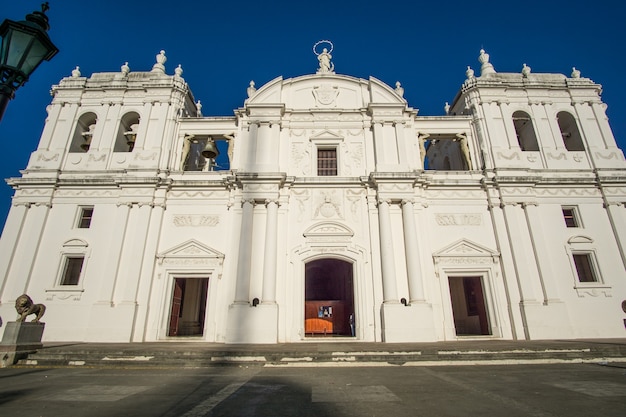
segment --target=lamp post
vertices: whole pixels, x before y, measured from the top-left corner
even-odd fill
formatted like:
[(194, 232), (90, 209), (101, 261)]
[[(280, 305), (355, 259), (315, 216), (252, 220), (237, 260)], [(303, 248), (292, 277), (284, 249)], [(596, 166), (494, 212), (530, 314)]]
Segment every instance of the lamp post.
[(14, 98), (16, 90), (28, 81), (29, 76), (39, 65), (44, 60), (49, 60), (59, 51), (49, 38), (46, 32), (50, 27), (45, 13), (49, 8), (48, 2), (42, 4), (42, 11), (35, 11), (25, 17), (25, 21), (14, 22), (8, 19), (4, 20), (0, 26), (0, 120), (1, 120), (9, 101)]

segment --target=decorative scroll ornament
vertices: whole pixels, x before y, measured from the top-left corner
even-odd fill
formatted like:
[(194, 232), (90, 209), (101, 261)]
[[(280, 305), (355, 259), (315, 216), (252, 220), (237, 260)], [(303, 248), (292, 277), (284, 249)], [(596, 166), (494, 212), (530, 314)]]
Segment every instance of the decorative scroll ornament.
[[(335, 46), (328, 40), (321, 40), (314, 44), (313, 49), (314, 54), (318, 57), (319, 67), (316, 73), (319, 74), (334, 73), (334, 65), (335, 64), (331, 63), (332, 56), (331, 54)], [(327, 44), (330, 48), (323, 47), (322, 52), (318, 52), (318, 47), (323, 44)]]

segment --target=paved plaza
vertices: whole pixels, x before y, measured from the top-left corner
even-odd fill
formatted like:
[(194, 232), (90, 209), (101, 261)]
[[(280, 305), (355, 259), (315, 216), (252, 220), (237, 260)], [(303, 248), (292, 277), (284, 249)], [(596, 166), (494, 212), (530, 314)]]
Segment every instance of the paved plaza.
[(597, 364), (579, 363), (571, 364), (493, 366), (418, 366), (320, 367), (236, 366), (187, 369), (157, 368), (27, 368), (17, 367), (0, 369), (0, 416), (79, 417), (131, 416), (135, 417), (276, 416), (346, 417), (351, 416), (407, 416), (438, 417), (459, 416), (554, 417), (623, 416), (626, 410), (626, 363)]

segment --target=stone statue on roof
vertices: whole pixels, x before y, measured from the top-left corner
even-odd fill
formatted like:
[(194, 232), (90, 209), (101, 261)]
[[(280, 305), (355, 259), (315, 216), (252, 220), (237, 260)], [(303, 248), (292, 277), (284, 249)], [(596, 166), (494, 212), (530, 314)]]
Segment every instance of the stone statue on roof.
[[(319, 67), (317, 71), (318, 74), (330, 73), (334, 73), (334, 65), (331, 61), (332, 57), (331, 53), (333, 49), (333, 44), (327, 40), (323, 40), (316, 43), (313, 47), (313, 52), (318, 56)], [(330, 50), (324, 46), (321, 53), (317, 53), (316, 47), (322, 43), (326, 43), (330, 46)]]

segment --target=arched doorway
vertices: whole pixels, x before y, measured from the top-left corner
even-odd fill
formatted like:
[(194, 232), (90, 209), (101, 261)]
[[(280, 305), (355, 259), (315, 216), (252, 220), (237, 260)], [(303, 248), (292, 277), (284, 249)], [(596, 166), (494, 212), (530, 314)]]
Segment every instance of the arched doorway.
[(305, 333), (307, 337), (332, 336), (344, 336), (349, 337), (355, 335), (354, 293), (353, 278), (353, 266), (351, 262), (330, 258), (326, 258), (308, 262), (305, 266)]

